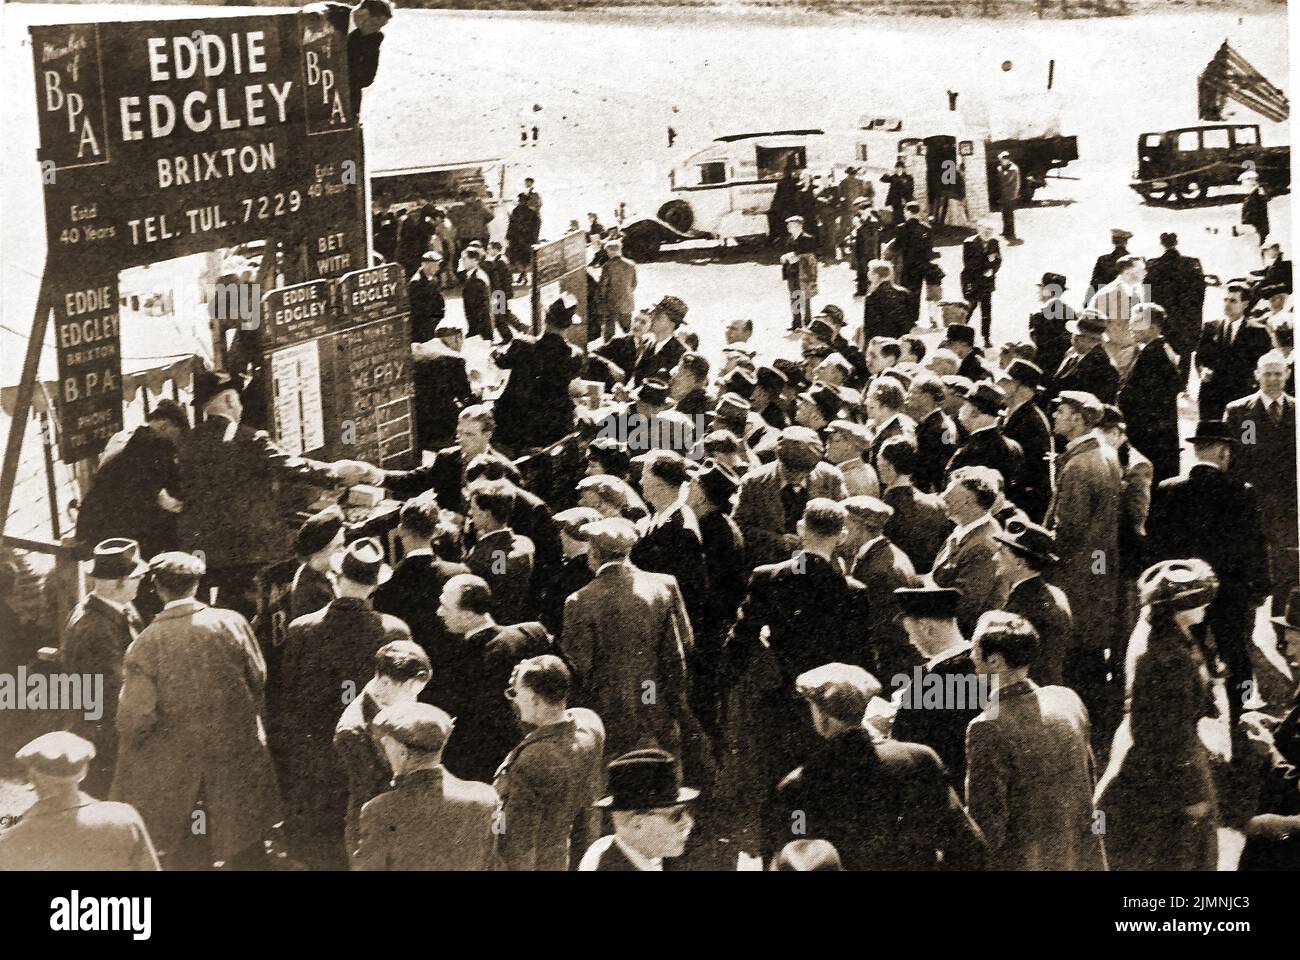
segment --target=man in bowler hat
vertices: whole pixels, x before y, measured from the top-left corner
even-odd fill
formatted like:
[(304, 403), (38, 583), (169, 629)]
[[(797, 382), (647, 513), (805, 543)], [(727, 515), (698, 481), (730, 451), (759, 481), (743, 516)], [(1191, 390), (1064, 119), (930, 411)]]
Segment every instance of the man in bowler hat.
[(594, 841), (580, 862), (578, 871), (663, 871), (665, 859), (675, 858), (684, 852), (694, 821), (689, 805), (700, 793), (694, 788), (683, 786), (677, 762), (671, 753), (655, 748), (630, 751), (608, 765), (609, 794), (596, 802), (595, 806), (609, 811), (614, 833)]

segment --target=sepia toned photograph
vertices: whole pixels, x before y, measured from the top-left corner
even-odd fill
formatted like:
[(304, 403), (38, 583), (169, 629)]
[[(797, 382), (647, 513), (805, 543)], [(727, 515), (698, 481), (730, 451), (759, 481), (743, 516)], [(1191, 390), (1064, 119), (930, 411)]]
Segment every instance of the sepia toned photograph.
[[(6, 135), (0, 169), (0, 434), (0, 869), (36, 896), (33, 929), (169, 941), (167, 895), (399, 898), (412, 881), (347, 873), (867, 872), (903, 898), (1034, 896), (1036, 872), (1073, 875), (1088, 899), (1086, 937), (1156, 933), (1234, 938), (1285, 926), (1283, 884), (1247, 875), (1300, 869), (1300, 616), (1287, 3), (1277, 0), (366, 0), (288, 5), (7, 2), (2, 9)], [(554, 895), (636, 896), (555, 878)]]

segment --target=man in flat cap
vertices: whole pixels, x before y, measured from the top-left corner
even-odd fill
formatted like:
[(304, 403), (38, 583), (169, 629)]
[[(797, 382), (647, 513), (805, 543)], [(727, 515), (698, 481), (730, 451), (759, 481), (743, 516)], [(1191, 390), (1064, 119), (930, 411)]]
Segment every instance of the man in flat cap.
[(1068, 599), (1063, 591), (1050, 580), (1058, 560), (1054, 535), (1040, 525), (1023, 523), (1011, 527), (993, 538), (1001, 545), (997, 557), (1000, 574), (1010, 587), (1003, 609), (1023, 617), (1037, 632), (1039, 641), (1029, 664), (1029, 676), (1038, 684), (1046, 686), (1062, 684), (1065, 651), (1072, 646), (1073, 619)]
[(1105, 348), (1107, 324), (1105, 318), (1092, 310), (1085, 310), (1065, 326), (1071, 337), (1071, 347), (1052, 376), (1045, 399), (1049, 400), (1065, 391), (1090, 393), (1103, 403), (1113, 403), (1119, 389), (1120, 375)]
[(665, 296), (648, 311), (648, 338), (630, 370), (634, 384), (639, 384), (651, 377), (667, 377), (688, 349), (676, 335), (688, 312), (688, 305), (676, 296)]
[(615, 832), (594, 842), (581, 859), (578, 870), (584, 872), (609, 871), (663, 872), (664, 860), (682, 856), (694, 825), (694, 819), (689, 804), (699, 796), (699, 789), (683, 785), (677, 761), (671, 753), (657, 748), (643, 748), (621, 755), (608, 765), (609, 795), (597, 801), (595, 807), (609, 811)]
[[(335, 728), (332, 744), (341, 771), (346, 779), (348, 796), (344, 838), (347, 852), (355, 851), (359, 836), (360, 814), (364, 803), (387, 790), (393, 777), (393, 771), (382, 749), (377, 749), (379, 736), (373, 722), (382, 710), (394, 704), (415, 702), (424, 690), (432, 674), (430, 660), (421, 646), (411, 641), (398, 640), (383, 645), (374, 656), (374, 675), (344, 709)], [(440, 669), (445, 670), (449, 665), (440, 663)]]
[(1016, 358), (1009, 363), (998, 379), (997, 385), (1005, 395), (1007, 407), (1002, 423), (1002, 433), (1009, 440), (1019, 444), (1023, 453), (1023, 466), (1018, 476), (1005, 477), (1008, 497), (1036, 523), (1042, 521), (1051, 497), (1051, 466), (1055, 448), (1055, 442), (1050, 422), (1038, 402), (1044, 375), (1043, 369), (1032, 361)]
[(1067, 443), (1055, 461), (1056, 489), (1043, 526), (1054, 531), (1060, 562), (1057, 568), (1057, 581), (1069, 599), (1075, 625), (1073, 647), (1065, 654), (1064, 681), (1081, 695), (1093, 721), (1094, 733), (1104, 738), (1110, 734), (1103, 715), (1107, 677), (1107, 651), (1113, 641), (1119, 596), (1120, 522), (1123, 477), (1117, 454), (1096, 433), (1104, 412), (1099, 399), (1090, 393), (1064, 391), (1055, 398), (1054, 429)]
[(427, 250), (421, 255), (419, 269), (409, 278), (408, 289), (411, 317), (411, 331), (412, 343), (424, 343), (434, 338), (436, 328), (445, 316), (445, 302), (441, 292), (440, 276), (443, 257), (437, 251)]
[(1126, 245), (1133, 235), (1130, 231), (1120, 228), (1111, 228), (1110, 233), (1113, 248), (1109, 253), (1099, 256), (1095, 262), (1089, 283), (1089, 295), (1109, 284), (1118, 276), (1119, 270), (1117, 265), (1120, 259), (1131, 255)]
[(1100, 833), (1095, 828), (1093, 794), (1098, 776), (1090, 740), (1089, 715), (1076, 692), (1062, 686), (1039, 686), (1029, 675), (1040, 639), (1033, 625), (1018, 615), (995, 610), (982, 616), (972, 640), (972, 655), (977, 671), (996, 678), (996, 697), (967, 729), (966, 806), (988, 845), (990, 869), (1008, 870), (1104, 870), (1107, 866)]
[(1273, 589), (1259, 496), (1252, 486), (1228, 471), (1243, 436), (1228, 423), (1202, 420), (1189, 440), (1194, 461), (1182, 475), (1159, 482), (1153, 493), (1148, 523), (1148, 556), (1151, 561), (1197, 558), (1209, 564), (1220, 584), (1205, 616), (1205, 623), (1214, 637), (1218, 654), (1227, 670), (1227, 696), (1233, 723), (1240, 716), (1245, 700), (1253, 698), (1251, 642), (1256, 610)]
[[(117, 717), (119, 752), (111, 796), (138, 809), (165, 863), (172, 868), (210, 867), (215, 861), (248, 869), (264, 865), (263, 841), (281, 817), (280, 795), (261, 717), (267, 669), (249, 623), (235, 611), (210, 607), (195, 598), (203, 572), (203, 562), (189, 553), (172, 552), (154, 556), (149, 567), (164, 608), (127, 650)], [(205, 832), (194, 830), (200, 808)]]
[(117, 753), (117, 738), (114, 722), (123, 675), (123, 659), (127, 649), (145, 626), (133, 603), (148, 569), (148, 564), (141, 559), (139, 545), (133, 540), (112, 537), (94, 546), (93, 564), (88, 574), (91, 585), (90, 592), (79, 602), (70, 615), (60, 641), (61, 664), (66, 673), (103, 677), (103, 688), (98, 717), (93, 720), (77, 717), (74, 728), (94, 744), (85, 789), (93, 795), (106, 796), (112, 781)]
[(844, 501), (851, 541), (858, 544), (850, 559), (849, 568), (851, 576), (866, 587), (867, 611), (866, 631), (869, 639), (869, 652), (864, 662), (875, 675), (889, 677), (908, 672), (915, 663), (915, 656), (897, 619), (899, 610), (894, 595), (895, 589), (920, 586), (921, 582), (909, 557), (889, 539), (886, 529), (894, 514), (893, 508), (872, 496), (852, 496)]
[(621, 518), (603, 518), (581, 528), (588, 544), (588, 562), (595, 575), (593, 581), (570, 596), (565, 605), (562, 652), (574, 671), (575, 702), (595, 710), (606, 726), (608, 756), (650, 744), (680, 754), (685, 728), (689, 730), (687, 660), (695, 642), (680, 588), (673, 577), (639, 570), (628, 557), (640, 536), (632, 522)]
[(545, 312), (543, 333), (537, 337), (522, 335), (514, 338), (507, 347), (496, 351), (497, 367), (510, 371), (506, 386), (496, 401), (494, 410), (498, 425), (496, 439), (501, 446), (512, 453), (532, 447), (544, 447), (564, 437), (573, 428), (574, 406), (569, 390), (571, 381), (581, 373), (582, 353), (569, 342), (569, 328), (582, 320), (575, 315), (577, 301), (567, 293), (551, 304)]
[(422, 703), (400, 703), (379, 711), (373, 722), (381, 747), (395, 775), (392, 789), (367, 802), (361, 809), (359, 842), (350, 860), (353, 870), (493, 870), (499, 868), (494, 820), (500, 798), (489, 784), (459, 779), (442, 765), (442, 754), (453, 729), (453, 719), (441, 709)]
[(988, 381), (978, 381), (964, 394), (964, 402), (958, 413), (958, 421), (965, 434), (965, 439), (957, 448), (944, 470), (949, 478), (955, 470), (969, 466), (983, 466), (999, 472), (1006, 483), (1018, 483), (1024, 466), (1024, 453), (1019, 443), (1006, 437), (1003, 431), (1003, 418), (1006, 408), (1006, 398), (1002, 389)]
[(340, 507), (333, 505), (310, 516), (304, 521), (295, 535), (293, 547), (299, 566), (293, 577), (289, 597), (288, 622), (325, 607), (334, 597), (332, 571), (334, 558), (344, 547), (344, 516)]
[(563, 560), (555, 576), (542, 586), (542, 590), (539, 619), (558, 643), (562, 639), (564, 606), (568, 597), (591, 581), (593, 573), (587, 561), (588, 545), (581, 529), (585, 525), (601, 518), (600, 512), (591, 507), (577, 506), (555, 513), (554, 520), (560, 532)]
[(786, 284), (791, 313), (791, 331), (798, 331), (807, 324), (812, 315), (812, 301), (817, 293), (817, 243), (814, 237), (805, 232), (804, 216), (794, 215), (786, 218), (787, 235), (782, 240), (780, 258), (782, 277)]
[(1145, 281), (1149, 291), (1151, 302), (1162, 307), (1168, 317), (1163, 333), (1180, 359), (1179, 367), (1183, 386), (1187, 385), (1192, 356), (1201, 328), (1206, 290), (1204, 272), (1200, 260), (1179, 252), (1177, 235), (1171, 232), (1160, 234), (1160, 242), (1163, 252), (1148, 261)]
[(10, 828), (0, 832), (0, 871), (93, 871), (160, 870), (158, 860), (145, 825), (136, 809), (125, 803), (101, 801), (80, 789), (96, 751), (93, 744), (75, 734), (57, 730), (34, 739), (20, 749), (15, 758), (36, 791), (36, 802), (24, 811)]
[(340, 868), (346, 863), (343, 833), (347, 789), (331, 745), (341, 711), (340, 706), (356, 695), (373, 675), (375, 652), (386, 643), (412, 639), (408, 626), (395, 617), (374, 611), (371, 594), (392, 576), (379, 540), (368, 538), (354, 542), (335, 555), (332, 566), (336, 596), (324, 607), (290, 623), (281, 658), (280, 676), (268, 702), (268, 733), (286, 800), (285, 832), (292, 857), (315, 869)]
[(1129, 441), (1152, 463), (1156, 482), (1177, 475), (1179, 471), (1178, 398), (1185, 385), (1185, 378), (1179, 368), (1180, 359), (1164, 335), (1169, 316), (1163, 307), (1153, 303), (1134, 305), (1128, 328), (1138, 350), (1132, 366), (1122, 381), (1115, 403), (1125, 416)]
[(750, 564), (780, 563), (798, 546), (796, 526), (808, 501), (820, 497), (838, 501), (847, 496), (843, 477), (837, 468), (822, 460), (824, 449), (820, 437), (811, 429), (795, 426), (784, 429), (776, 446), (776, 460), (750, 471), (742, 478), (733, 517), (744, 535)]
[(940, 758), (927, 746), (889, 740), (875, 742), (862, 722), (868, 705), (881, 691), (880, 683), (862, 667), (841, 663), (829, 663), (804, 672), (796, 680), (796, 692), (808, 705), (812, 726), (823, 742), (813, 754), (779, 783), (767, 830), (767, 854), (773, 854), (791, 840), (804, 836), (829, 841), (839, 854), (845, 870), (979, 870), (984, 866), (984, 845), (979, 832), (961, 806)]
[(1220, 419), (1227, 404), (1253, 393), (1255, 367), (1259, 357), (1273, 348), (1273, 336), (1262, 319), (1246, 315), (1246, 303), (1249, 296), (1249, 284), (1244, 280), (1230, 280), (1226, 286), (1224, 296), (1224, 317), (1204, 322), (1196, 349), (1195, 361), (1201, 380), (1198, 401), (1201, 419)]

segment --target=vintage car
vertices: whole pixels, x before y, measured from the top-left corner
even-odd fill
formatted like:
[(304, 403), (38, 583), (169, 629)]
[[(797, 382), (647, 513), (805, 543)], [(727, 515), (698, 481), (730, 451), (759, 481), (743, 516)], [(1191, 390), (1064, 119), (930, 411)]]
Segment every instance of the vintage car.
[(1138, 166), (1130, 186), (1147, 201), (1177, 203), (1201, 199), (1214, 186), (1237, 185), (1244, 171), (1252, 169), (1259, 174), (1261, 184), (1273, 194), (1288, 192), (1290, 184), (1290, 146), (1262, 146), (1259, 124), (1219, 123), (1183, 127), (1141, 134), (1138, 140)]

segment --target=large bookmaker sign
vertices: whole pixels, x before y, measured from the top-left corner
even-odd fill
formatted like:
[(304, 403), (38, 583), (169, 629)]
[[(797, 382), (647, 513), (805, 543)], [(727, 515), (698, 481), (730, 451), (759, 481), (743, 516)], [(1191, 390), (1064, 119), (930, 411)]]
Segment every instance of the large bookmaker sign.
[(120, 352), (115, 304), (119, 270), (255, 240), (275, 241), (303, 277), (335, 278), (366, 266), (362, 144), (348, 94), (346, 38), (323, 14), (298, 13), (213, 19), (41, 26), (31, 27), (49, 251), (38, 319), (41, 335), (50, 310), (55, 310), (60, 383), (61, 457), (68, 462), (94, 454), (121, 424)]

